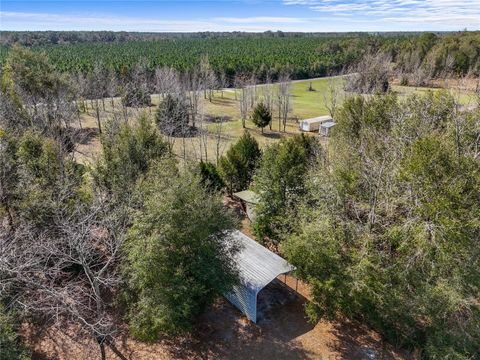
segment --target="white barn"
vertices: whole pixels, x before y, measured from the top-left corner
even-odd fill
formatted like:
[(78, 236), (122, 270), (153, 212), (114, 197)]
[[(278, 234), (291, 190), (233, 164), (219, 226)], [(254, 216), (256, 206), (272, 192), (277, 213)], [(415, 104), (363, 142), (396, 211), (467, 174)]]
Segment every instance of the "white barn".
[(325, 116), (314, 117), (316, 118), (305, 119), (300, 122), (299, 126), (301, 131), (310, 132), (315, 131), (319, 131), (321, 124), (326, 122), (333, 121), (332, 117), (328, 115), (323, 115)]
[(235, 260), (239, 270), (240, 280), (240, 284), (234, 287), (232, 291), (224, 295), (227, 299), (251, 320), (255, 324), (257, 320), (257, 296), (261, 290), (280, 275), (288, 273), (296, 268), (279, 256), (266, 248), (257, 242), (239, 231), (234, 231), (230, 234), (235, 240), (239, 242), (240, 250), (237, 254)]

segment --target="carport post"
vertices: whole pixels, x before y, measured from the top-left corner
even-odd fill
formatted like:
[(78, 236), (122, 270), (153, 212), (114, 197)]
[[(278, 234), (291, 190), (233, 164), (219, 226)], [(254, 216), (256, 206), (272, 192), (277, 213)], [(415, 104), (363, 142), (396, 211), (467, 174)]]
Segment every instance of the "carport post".
[(295, 291), (298, 292), (298, 278), (296, 278), (296, 284)]

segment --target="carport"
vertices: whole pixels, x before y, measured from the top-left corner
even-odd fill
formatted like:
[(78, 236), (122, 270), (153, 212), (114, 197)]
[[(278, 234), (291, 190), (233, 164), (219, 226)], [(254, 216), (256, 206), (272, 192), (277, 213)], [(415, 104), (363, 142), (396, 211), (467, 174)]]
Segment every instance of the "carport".
[(224, 295), (230, 302), (246, 315), (248, 319), (255, 323), (257, 322), (257, 295), (261, 290), (280, 275), (289, 273), (296, 268), (282, 258), (239, 231), (234, 231), (231, 235), (235, 240), (239, 242), (240, 250), (236, 256), (235, 260), (239, 270), (240, 280), (240, 284), (234, 287), (232, 291)]

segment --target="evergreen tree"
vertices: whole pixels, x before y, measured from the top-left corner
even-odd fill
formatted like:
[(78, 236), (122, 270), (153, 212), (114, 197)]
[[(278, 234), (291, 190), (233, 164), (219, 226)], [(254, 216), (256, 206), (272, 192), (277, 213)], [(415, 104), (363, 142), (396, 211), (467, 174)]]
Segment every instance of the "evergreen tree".
[(128, 86), (123, 95), (121, 99), (123, 105), (127, 107), (143, 107), (152, 105), (151, 101), (151, 97), (148, 91), (142, 87), (138, 88), (132, 86)]
[(0, 359), (5, 360), (25, 360), (30, 359), (20, 337), (16, 331), (13, 318), (4, 308), (2, 304), (0, 304)]
[(296, 205), (305, 191), (305, 182), (308, 169), (320, 156), (320, 147), (316, 139), (302, 134), (291, 138), (282, 139), (279, 143), (274, 144), (265, 149), (258, 169), (254, 178), (254, 189), (259, 197), (259, 202), (256, 208), (256, 214), (253, 225), (255, 231), (258, 237), (271, 236), (277, 242), (284, 234), (288, 233), (288, 213), (293, 219)]
[(252, 114), (251, 119), (252, 121), (256, 126), (261, 128), (261, 132), (263, 133), (263, 131), (264, 127), (270, 124), (272, 120), (272, 116), (270, 111), (268, 107), (262, 102), (259, 102), (255, 107)]
[(113, 122), (102, 137), (101, 140), (103, 151), (99, 162), (97, 165), (93, 174), (97, 184), (106, 189), (114, 199), (118, 200), (127, 198), (132, 192), (135, 186), (137, 179), (148, 171), (151, 161), (159, 159), (169, 155), (169, 149), (167, 144), (146, 115), (141, 115), (135, 127), (125, 123), (118, 125)]
[(125, 275), (128, 279), (129, 295), (129, 322), (133, 335), (143, 340), (155, 340), (160, 332), (179, 333), (190, 330), (195, 319), (214, 299), (230, 289), (237, 280), (236, 270), (232, 258), (236, 248), (232, 242), (227, 240), (226, 231), (235, 228), (235, 222), (230, 212), (226, 210), (218, 197), (201, 186), (199, 176), (188, 173), (179, 173), (172, 162), (158, 162), (150, 171), (141, 188), (144, 201), (143, 211), (136, 215), (128, 235), (126, 253)]
[(200, 161), (199, 168), (201, 177), (201, 181), (202, 185), (210, 189), (215, 190), (220, 190), (224, 188), (225, 184), (215, 165), (209, 162)]
[(222, 156), (219, 161), (219, 169), (230, 193), (236, 191), (245, 190), (249, 185), (251, 181), (261, 154), (258, 142), (246, 131), (243, 136), (227, 151), (226, 155)]

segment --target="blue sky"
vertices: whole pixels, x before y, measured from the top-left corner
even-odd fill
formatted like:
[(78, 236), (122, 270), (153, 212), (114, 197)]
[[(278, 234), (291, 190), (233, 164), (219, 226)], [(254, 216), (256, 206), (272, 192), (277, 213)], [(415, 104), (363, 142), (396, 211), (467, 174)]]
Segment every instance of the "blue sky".
[(52, 1), (16, 1), (0, 0), (0, 30), (97, 30), (162, 32), (167, 31), (262, 31), (271, 30), (294, 31), (379, 31), (458, 30), (480, 30), (480, 0), (237, 0), (221, 0), (205, 1), (201, 0), (157, 1), (134, 0), (106, 1), (102, 0), (92, 1), (74, 0)]

